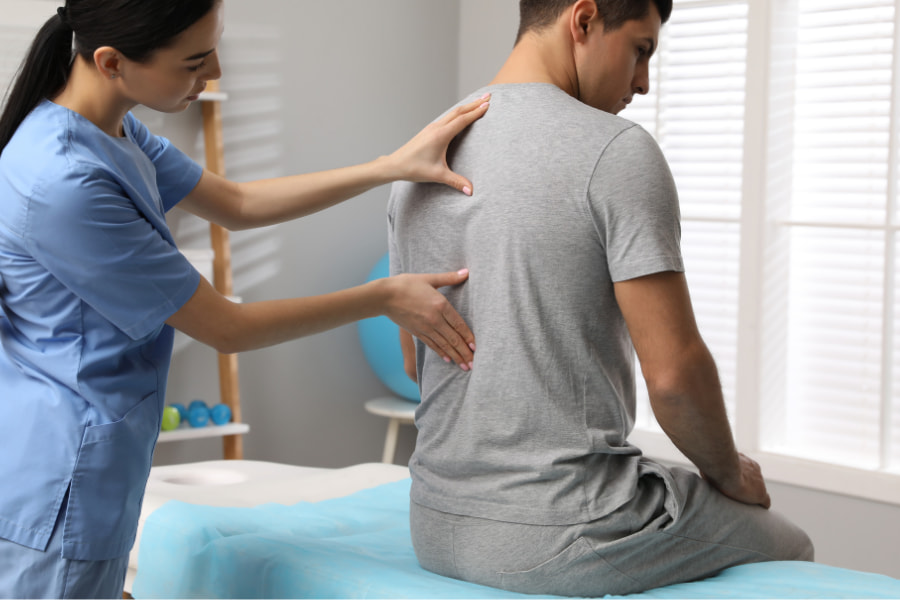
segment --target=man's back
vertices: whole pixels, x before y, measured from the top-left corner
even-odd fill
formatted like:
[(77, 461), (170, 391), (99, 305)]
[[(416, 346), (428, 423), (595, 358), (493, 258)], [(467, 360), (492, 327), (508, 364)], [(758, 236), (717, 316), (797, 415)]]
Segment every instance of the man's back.
[[(765, 560), (812, 560), (813, 549), (807, 534), (773, 511), (759, 466), (735, 448), (714, 361), (697, 328), (681, 262), (678, 205), (672, 177), (657, 145), (641, 128), (613, 116), (650, 89), (650, 61), (672, 9), (672, 0), (520, 0), (520, 32), (509, 56), (493, 80), (490, 111), (460, 138), (448, 157), (453, 167), (469, 175), (476, 189), (472, 199), (442, 194), (432, 186), (396, 185), (390, 206), (392, 267), (396, 272), (470, 269), (468, 281), (445, 292), (475, 333), (477, 347), (472, 372), (459, 372), (419, 345), (415, 354), (423, 401), (417, 413), (419, 436), (412, 460), (411, 539), (421, 566), (435, 573), (517, 592), (591, 597), (628, 593), (705, 577), (732, 565)], [(652, 407), (660, 426), (700, 473), (653, 464), (626, 442), (634, 421), (633, 352), (639, 356)], [(411, 336), (401, 332), (406, 357)]]
[(434, 510), (519, 523), (557, 524), (581, 522), (607, 515), (633, 497), (643, 468), (654, 470), (626, 440), (634, 421), (633, 348), (613, 291), (613, 282), (658, 272), (682, 270), (677, 199), (669, 170), (655, 142), (643, 130), (629, 122), (586, 106), (551, 84), (493, 85), (491, 111), (458, 140), (450, 155), (451, 166), (474, 180), (477, 194), (467, 199), (426, 184), (396, 184), (390, 204), (392, 271), (420, 272), (470, 268), (468, 282), (445, 293), (474, 331), (478, 344), (473, 372), (460, 372), (420, 346), (417, 359), (423, 402), (417, 414), (419, 436), (411, 464), (414, 501)]

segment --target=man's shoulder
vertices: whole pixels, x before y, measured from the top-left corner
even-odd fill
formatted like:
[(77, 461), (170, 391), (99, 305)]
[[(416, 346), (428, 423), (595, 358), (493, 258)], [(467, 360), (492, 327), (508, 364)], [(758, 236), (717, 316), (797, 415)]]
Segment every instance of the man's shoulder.
[(602, 147), (626, 133), (623, 143), (633, 139), (640, 141), (651, 137), (639, 125), (627, 119), (596, 109), (571, 96), (555, 85), (540, 83), (493, 86), (485, 89), (493, 94), (489, 111), (497, 109), (491, 117), (506, 121), (508, 126), (517, 121), (522, 126), (527, 126), (535, 135), (544, 136), (547, 141), (564, 139), (597, 147)]

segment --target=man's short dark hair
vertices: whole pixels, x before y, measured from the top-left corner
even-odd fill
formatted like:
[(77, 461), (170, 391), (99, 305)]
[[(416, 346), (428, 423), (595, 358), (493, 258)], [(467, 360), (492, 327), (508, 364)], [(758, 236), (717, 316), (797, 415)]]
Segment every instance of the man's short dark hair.
[[(613, 31), (623, 26), (627, 21), (642, 19), (649, 13), (651, 1), (655, 4), (660, 15), (662, 23), (666, 23), (671, 15), (673, 0), (594, 0), (604, 24), (604, 30)], [(553, 24), (568, 7), (574, 4), (576, 0), (520, 0), (520, 25), (516, 40), (517, 43), (527, 31), (538, 31)]]

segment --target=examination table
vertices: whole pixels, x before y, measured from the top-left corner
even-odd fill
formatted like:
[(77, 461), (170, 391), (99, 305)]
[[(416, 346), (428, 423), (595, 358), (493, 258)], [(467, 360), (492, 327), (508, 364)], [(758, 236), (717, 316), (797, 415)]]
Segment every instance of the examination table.
[[(131, 557), (126, 589), (136, 598), (524, 598), (530, 597), (441, 577), (419, 568), (411, 546), (408, 522), (409, 477), (407, 468), (388, 464), (362, 464), (340, 469), (308, 468), (252, 461), (213, 461), (153, 469), (145, 497), (137, 543)], [(625, 598), (900, 598), (900, 580), (881, 575), (803, 562), (772, 562), (734, 567), (706, 580), (664, 587)]]

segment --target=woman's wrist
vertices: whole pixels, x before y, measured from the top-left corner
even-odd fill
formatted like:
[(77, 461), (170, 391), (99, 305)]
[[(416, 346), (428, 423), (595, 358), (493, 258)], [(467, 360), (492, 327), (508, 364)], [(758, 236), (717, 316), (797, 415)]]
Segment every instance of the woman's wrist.
[(407, 175), (404, 169), (404, 164), (393, 155), (382, 155), (370, 162), (372, 168), (374, 173), (374, 177), (378, 180), (379, 184), (389, 184), (404, 179)]
[(363, 284), (363, 287), (368, 288), (366, 294), (369, 299), (368, 303), (373, 309), (373, 314), (369, 316), (389, 316), (393, 294), (390, 278), (378, 278)]

